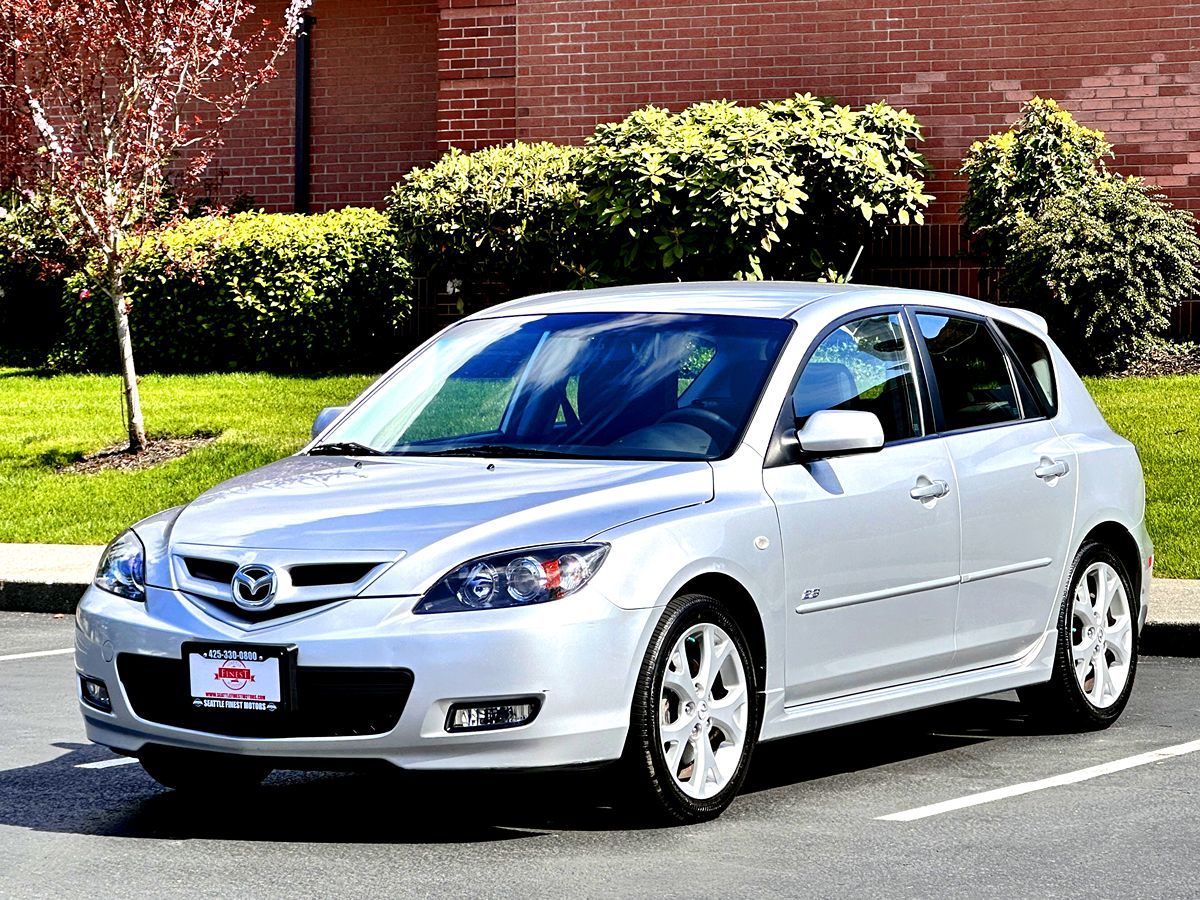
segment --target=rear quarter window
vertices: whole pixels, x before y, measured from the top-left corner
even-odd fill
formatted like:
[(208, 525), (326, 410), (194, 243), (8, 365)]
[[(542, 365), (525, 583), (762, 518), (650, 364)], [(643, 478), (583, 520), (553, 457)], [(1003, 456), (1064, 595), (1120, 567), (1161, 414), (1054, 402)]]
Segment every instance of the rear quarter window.
[(1038, 401), (1042, 406), (1048, 416), (1053, 417), (1058, 412), (1057, 383), (1053, 364), (1047, 345), (1034, 334), (1014, 326), (1001, 322), (996, 322), (998, 327), (1012, 349), (1032, 388)]

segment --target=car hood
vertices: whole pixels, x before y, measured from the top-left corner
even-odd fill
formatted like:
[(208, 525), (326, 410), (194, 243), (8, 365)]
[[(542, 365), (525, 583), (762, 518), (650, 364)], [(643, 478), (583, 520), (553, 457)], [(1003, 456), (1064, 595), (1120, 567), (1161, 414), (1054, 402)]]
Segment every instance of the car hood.
[(275, 550), (292, 561), (309, 556), (315, 564), (376, 553), (381, 561), (401, 559), (418, 582), (432, 581), (446, 569), (478, 555), (538, 544), (582, 541), (605, 530), (647, 516), (713, 499), (712, 467), (704, 461), (601, 461), (407, 457), (391, 459), (294, 456), (232, 479), (204, 493), (180, 512), (169, 532), (174, 553), (201, 546), (224, 549), (220, 557), (268, 561)]

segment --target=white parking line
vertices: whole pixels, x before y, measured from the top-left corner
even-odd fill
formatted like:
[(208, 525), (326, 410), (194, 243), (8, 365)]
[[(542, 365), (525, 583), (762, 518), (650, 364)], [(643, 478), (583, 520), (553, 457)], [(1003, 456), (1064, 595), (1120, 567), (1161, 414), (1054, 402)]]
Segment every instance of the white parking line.
[(1164, 748), (1048, 778), (987, 791), (887, 815), (878, 817), (877, 820), (908, 822), (960, 809), (984, 804), (1049, 788), (1066, 785), (1200, 751), (1200, 739)]
[(70, 654), (75, 652), (74, 648), (61, 649), (30, 652), (6, 655), (0, 655), (0, 662), (35, 658)]
[(108, 759), (76, 765), (75, 768), (88, 769), (101, 769), (137, 763), (139, 760), (133, 757), (118, 757), (116, 758)]

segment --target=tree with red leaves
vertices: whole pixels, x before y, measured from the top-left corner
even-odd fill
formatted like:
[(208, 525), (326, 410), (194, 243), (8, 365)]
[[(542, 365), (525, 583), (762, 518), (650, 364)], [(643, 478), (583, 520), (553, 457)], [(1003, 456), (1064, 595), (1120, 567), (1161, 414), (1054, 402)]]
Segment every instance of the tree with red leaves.
[(100, 272), (115, 317), (131, 452), (140, 452), (147, 446), (129, 324), (130, 304), (124, 289), (125, 274), (150, 233), (182, 215), (187, 197), (196, 189), (227, 124), (243, 109), (253, 89), (276, 76), (275, 66), (301, 25), (301, 17), (312, 0), (287, 0), (281, 24), (257, 20), (254, 4), (240, 0), (0, 0), (0, 52), (10, 56), (0, 71), (0, 101), (16, 122), (12, 175), (24, 186), (36, 213), (50, 217), (70, 246), (89, 255)]

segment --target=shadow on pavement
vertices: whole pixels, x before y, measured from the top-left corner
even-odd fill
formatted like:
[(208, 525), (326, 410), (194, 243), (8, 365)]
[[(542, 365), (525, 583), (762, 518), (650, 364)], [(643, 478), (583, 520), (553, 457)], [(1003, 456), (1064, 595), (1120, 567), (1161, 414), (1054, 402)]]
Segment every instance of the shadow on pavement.
[(761, 744), (757, 750), (742, 793), (749, 793), (803, 783), (847, 773), (861, 771), (937, 754), (1001, 737), (1043, 734), (1043, 730), (1027, 718), (1015, 700), (983, 698)]
[[(238, 796), (190, 798), (161, 788), (135, 764), (98, 769), (77, 769), (78, 764), (112, 757), (92, 744), (56, 744), (66, 752), (55, 760), (0, 772), (0, 825), (50, 832), (177, 840), (195, 839), (270, 842), (414, 844), (492, 842), (535, 837), (552, 830), (586, 831), (646, 828), (612, 806), (616, 782), (605, 771), (499, 775), (402, 773), (388, 768), (359, 773), (276, 772), (258, 791)], [(937, 754), (1000, 737), (1040, 733), (1023, 719), (1015, 702), (989, 698), (768, 743), (758, 748), (744, 791), (750, 793), (788, 787)]]

